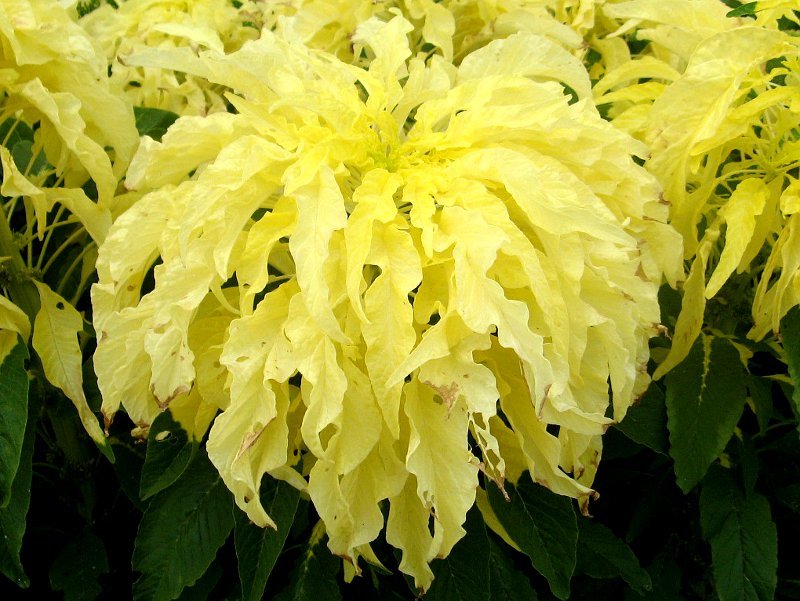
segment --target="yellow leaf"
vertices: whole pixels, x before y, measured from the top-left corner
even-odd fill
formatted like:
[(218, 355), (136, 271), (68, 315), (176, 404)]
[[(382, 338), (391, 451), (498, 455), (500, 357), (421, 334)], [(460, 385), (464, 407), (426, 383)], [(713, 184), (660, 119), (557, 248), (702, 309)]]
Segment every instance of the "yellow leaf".
[(708, 300), (717, 293), (737, 267), (741, 268), (740, 263), (753, 234), (756, 224), (756, 217), (763, 212), (769, 192), (763, 180), (754, 178), (749, 178), (740, 182), (729, 199), (719, 212), (726, 223), (725, 245), (718, 263), (706, 286), (705, 296)]
[(82, 356), (77, 334), (83, 330), (83, 319), (74, 307), (43, 283), (36, 281), (35, 283), (40, 295), (41, 305), (34, 322), (32, 345), (42, 362), (46, 378), (55, 386), (62, 390), (76, 408), (82, 423), (87, 432), (98, 445), (106, 445), (106, 440), (97, 420), (88, 405), (82, 386)]
[(0, 294), (0, 364), (11, 351), (18, 342), (18, 336), (21, 336), (23, 340), (27, 343), (30, 333), (30, 324), (28, 318), (23, 311), (7, 298)]

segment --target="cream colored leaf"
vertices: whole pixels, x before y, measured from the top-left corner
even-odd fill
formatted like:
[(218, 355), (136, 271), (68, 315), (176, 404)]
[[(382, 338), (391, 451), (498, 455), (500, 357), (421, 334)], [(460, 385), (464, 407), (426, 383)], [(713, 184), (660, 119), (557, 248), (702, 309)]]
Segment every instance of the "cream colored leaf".
[(709, 279), (706, 286), (705, 295), (707, 299), (713, 298), (733, 272), (739, 267), (745, 251), (753, 235), (756, 224), (756, 217), (763, 212), (769, 192), (762, 179), (749, 178), (740, 182), (720, 212), (726, 223), (725, 245), (715, 270)]
[(88, 405), (82, 386), (82, 356), (77, 334), (83, 330), (83, 319), (74, 307), (43, 283), (36, 281), (35, 283), (40, 295), (41, 307), (35, 318), (32, 341), (33, 348), (41, 359), (46, 378), (55, 386), (62, 390), (71, 401), (77, 410), (82, 423), (87, 432), (98, 445), (106, 445), (106, 440), (97, 420)]

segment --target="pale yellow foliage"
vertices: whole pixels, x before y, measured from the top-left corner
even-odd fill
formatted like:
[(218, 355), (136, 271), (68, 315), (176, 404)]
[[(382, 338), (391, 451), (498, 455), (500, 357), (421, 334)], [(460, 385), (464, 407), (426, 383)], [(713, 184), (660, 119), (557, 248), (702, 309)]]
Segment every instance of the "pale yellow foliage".
[[(326, 526), (330, 550), (357, 565), (385, 524), (378, 503), (389, 499), (386, 539), (402, 551), (401, 567), (424, 590), (431, 582), (430, 560), (447, 555), (459, 538), (482, 471), (498, 485), (529, 470), (538, 483), (586, 502), (600, 453), (600, 436), (647, 386), (647, 341), (660, 321), (655, 293), (664, 276), (673, 282), (680, 273), (681, 239), (664, 222), (668, 208), (659, 202), (657, 183), (630, 156), (647, 150), (602, 120), (589, 99), (588, 82), (577, 59), (556, 43), (532, 33), (517, 33), (472, 52), (457, 67), (438, 56), (414, 56), (407, 37), (413, 25), (399, 17), (364, 21), (351, 38), (373, 57), (365, 69), (268, 32), (230, 55), (182, 50), (149, 51), (139, 63), (183, 70), (240, 93), (227, 95), (237, 114), (181, 118), (159, 143), (146, 142), (136, 157), (127, 186), (151, 190), (115, 222), (99, 253), (98, 282), (92, 292), (98, 344), (95, 362), (107, 420), (121, 407), (143, 428), (165, 407), (193, 407), (205, 412), (223, 409), (211, 427), (207, 451), (241, 508), (260, 526), (273, 524), (260, 503), (258, 488), (264, 472), (307, 491)], [(182, 411), (196, 437), (203, 435), (190, 411)], [(581, 99), (570, 106), (562, 84), (571, 86)], [(613, 418), (606, 418), (609, 382), (614, 394)], [(541, 53), (559, 71), (536, 64), (532, 55)], [(142, 283), (152, 267), (155, 288), (142, 291)], [(470, 432), (479, 448), (468, 447)]]
[[(101, 204), (109, 204), (116, 190), (118, 178), (122, 175), (138, 143), (132, 112), (129, 105), (110, 91), (106, 75), (107, 65), (91, 38), (69, 16), (59, 4), (43, 0), (0, 0), (0, 93), (7, 95), (0, 104), (0, 123), (11, 117), (20, 118), (29, 124), (38, 123), (37, 143), (67, 187), (79, 187), (90, 177), (96, 184)], [(115, 159), (112, 163), (104, 147), (113, 147)]]

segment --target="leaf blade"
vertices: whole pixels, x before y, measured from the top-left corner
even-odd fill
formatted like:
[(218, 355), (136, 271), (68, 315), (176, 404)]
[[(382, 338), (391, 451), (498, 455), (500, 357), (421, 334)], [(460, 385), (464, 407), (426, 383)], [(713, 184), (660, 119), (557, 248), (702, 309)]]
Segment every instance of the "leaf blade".
[(613, 578), (619, 576), (626, 581), (635, 592), (649, 591), (652, 587), (650, 576), (640, 565), (638, 559), (628, 545), (620, 539), (607, 527), (600, 523), (587, 518), (578, 518), (579, 533), (576, 569), (594, 578)]
[(489, 500), (498, 518), (520, 548), (530, 558), (534, 568), (546, 578), (553, 594), (560, 599), (569, 598), (570, 580), (576, 564), (576, 552), (578, 540), (578, 528), (575, 514), (568, 498), (556, 495), (543, 487), (523, 479), (516, 488), (505, 485), (512, 502), (507, 503), (500, 492), (493, 487), (489, 489)]
[(670, 455), (675, 463), (676, 481), (685, 494), (702, 480), (709, 466), (722, 451), (733, 433), (746, 401), (746, 393), (742, 366), (736, 349), (724, 339), (701, 336), (695, 343), (686, 359), (666, 376), (666, 396), (668, 427), (670, 434)]
[(263, 596), (267, 581), (288, 536), (298, 505), (300, 496), (297, 490), (284, 482), (267, 477), (261, 485), (262, 504), (277, 526), (277, 530), (255, 526), (248, 519), (244, 512), (237, 511), (234, 536), (243, 601), (259, 601)]
[(139, 493), (141, 500), (145, 500), (170, 486), (180, 477), (193, 459), (200, 444), (190, 439), (187, 433), (178, 422), (174, 420), (168, 409), (157, 416), (151, 425), (148, 435), (147, 451), (142, 469)]
[(232, 500), (218, 473), (204, 455), (199, 455), (174, 485), (155, 496), (143, 516), (136, 539), (132, 567), (143, 574), (133, 585), (133, 596), (136, 601), (168, 601), (177, 597), (184, 588), (191, 585), (201, 578), (233, 528)]
[(26, 520), (29, 507), (32, 475), (32, 465), (36, 425), (36, 411), (38, 407), (38, 402), (28, 401), (28, 414), (20, 461), (12, 487), (9, 502), (5, 508), (0, 508), (0, 571), (19, 586), (26, 589), (30, 583), (20, 560), (20, 554), (23, 538), (26, 528)]
[(59, 295), (51, 290), (46, 284), (36, 281), (41, 303), (40, 309), (35, 318), (32, 345), (41, 360), (45, 375), (49, 382), (63, 391), (77, 409), (81, 421), (87, 432), (104, 453), (110, 453), (110, 448), (95, 416), (89, 407), (83, 388), (82, 355), (77, 336), (78, 332), (83, 331), (83, 319), (76, 309)]
[(490, 585), (489, 542), (484, 524), (477, 508), (473, 507), (468, 514), (465, 526), (467, 533), (465, 537), (459, 541), (447, 557), (436, 562), (433, 567), (435, 577), (431, 586), (424, 597), (431, 601), (447, 601), (451, 599), (459, 599), (463, 601), (489, 601), (491, 592)]
[(13, 485), (21, 458), (26, 428), (28, 409), (28, 378), (24, 363), (28, 356), (27, 346), (18, 336), (16, 344), (0, 366), (0, 414), (2, 418), (0, 422), (0, 508), (6, 507), (10, 500)]
[(728, 471), (718, 467), (710, 471), (702, 487), (700, 498), (700, 509), (701, 525), (704, 537), (711, 543), (713, 571), (717, 592), (721, 601), (768, 601), (773, 599), (777, 583), (778, 553), (776, 528), (771, 516), (769, 501), (756, 491), (746, 496), (735, 479)]

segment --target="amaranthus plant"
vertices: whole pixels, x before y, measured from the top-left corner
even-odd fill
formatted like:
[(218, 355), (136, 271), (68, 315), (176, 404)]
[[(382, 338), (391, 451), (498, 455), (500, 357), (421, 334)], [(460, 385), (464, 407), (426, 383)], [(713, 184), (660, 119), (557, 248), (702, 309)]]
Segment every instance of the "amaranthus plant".
[(789, 547), (797, 537), (800, 471), (800, 243), (798, 239), (800, 102), (800, 10), (791, 0), (324, 0), (86, 0), (0, 0), (0, 285), (0, 571), (29, 592), (0, 581), (0, 595), (173, 599), (257, 599), (426, 598), (464, 601), (574, 599), (765, 601), (799, 596)]
[[(589, 100), (589, 82), (576, 59), (543, 37), (520, 33), (470, 54), (458, 68), (438, 57), (412, 57), (406, 37), (412, 25), (398, 16), (388, 22), (367, 20), (352, 40), (373, 58), (365, 70), (267, 34), (228, 56), (160, 51), (138, 57), (139, 64), (175, 66), (239, 92), (227, 96), (237, 113), (179, 119), (160, 143), (145, 143), (128, 173), (128, 187), (154, 188), (117, 221), (100, 252), (93, 302), (98, 341), (95, 363), (107, 422), (121, 405), (143, 430), (167, 406), (198, 439), (219, 408), (208, 442), (209, 455), (241, 507), (257, 525), (273, 524), (260, 502), (259, 485), (265, 472), (308, 492), (325, 525), (331, 550), (356, 565), (383, 528), (380, 501), (390, 500), (386, 539), (404, 552), (400, 567), (424, 590), (432, 581), (428, 561), (447, 555), (464, 533), (462, 524), (475, 499), (479, 470), (499, 486), (528, 468), (535, 480), (562, 494), (587, 499), (600, 456), (600, 435), (646, 388), (647, 341), (660, 323), (655, 293), (665, 271), (674, 282), (679, 266), (679, 240), (665, 223), (654, 180), (632, 161), (633, 141), (604, 124)], [(583, 98), (571, 106), (560, 81)], [(613, 418), (607, 417), (609, 378), (614, 397)], [(154, 289), (142, 291), (142, 283), (152, 267)], [(537, 54), (556, 58), (543, 66), (532, 60)]]

